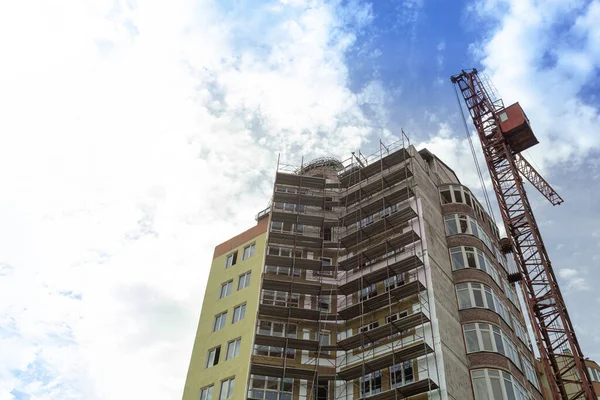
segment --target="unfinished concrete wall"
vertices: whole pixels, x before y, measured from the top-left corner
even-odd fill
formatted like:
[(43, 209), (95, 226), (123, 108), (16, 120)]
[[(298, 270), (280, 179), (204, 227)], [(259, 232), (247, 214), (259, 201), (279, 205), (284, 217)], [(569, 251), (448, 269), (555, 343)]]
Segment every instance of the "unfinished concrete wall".
[(465, 400), (473, 399), (468, 363), (464, 344), (462, 327), (460, 321), (453, 279), (441, 209), (437, 181), (454, 182), (459, 181), (449, 168), (433, 159), (428, 163), (418, 154), (414, 148), (409, 148), (410, 153), (414, 156), (413, 167), (415, 190), (422, 209), (424, 231), (422, 237), (426, 246), (431, 275), (434, 307), (436, 319), (434, 323), (434, 328), (441, 350), (447, 398)]

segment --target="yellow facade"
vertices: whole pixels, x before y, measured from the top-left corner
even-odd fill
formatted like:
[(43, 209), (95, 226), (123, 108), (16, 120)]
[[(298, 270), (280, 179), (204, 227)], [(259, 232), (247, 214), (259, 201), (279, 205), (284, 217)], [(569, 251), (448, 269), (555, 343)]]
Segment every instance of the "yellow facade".
[[(244, 399), (246, 391), (259, 298), (261, 276), (264, 258), (267, 232), (265, 231), (248, 239), (250, 231), (231, 240), (234, 247), (213, 259), (206, 290), (182, 400), (198, 400), (202, 389), (213, 384), (212, 400), (220, 399), (221, 381), (235, 376), (233, 394), (228, 398), (235, 399)], [(239, 356), (226, 361), (228, 342), (241, 337)], [(206, 365), (209, 350), (221, 345), (219, 363), (207, 369)], [(213, 333), (215, 316), (227, 310), (226, 326)], [(233, 324), (234, 307), (246, 303), (245, 318)], [(239, 277), (251, 271), (250, 285), (238, 291)], [(219, 298), (222, 284), (233, 280), (231, 294), (223, 298)], [(255, 243), (254, 255), (243, 261), (244, 248)], [(226, 269), (227, 257), (237, 251), (237, 263)], [(245, 241), (240, 243), (240, 238)], [(219, 250), (219, 245), (215, 251)]]

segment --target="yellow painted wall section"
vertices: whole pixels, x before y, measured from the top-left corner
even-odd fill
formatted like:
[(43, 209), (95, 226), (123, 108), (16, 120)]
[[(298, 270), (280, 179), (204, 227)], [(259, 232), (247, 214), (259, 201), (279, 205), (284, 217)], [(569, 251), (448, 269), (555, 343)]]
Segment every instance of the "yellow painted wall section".
[[(246, 389), (252, 350), (252, 345), (258, 307), (261, 278), (267, 234), (265, 232), (237, 247), (237, 263), (229, 268), (225, 268), (227, 256), (234, 251), (230, 251), (213, 259), (209, 276), (198, 327), (183, 395), (183, 400), (198, 400), (201, 389), (209, 385), (214, 385), (212, 396), (213, 400), (219, 399), (221, 381), (235, 376), (235, 384), (232, 399), (246, 399)], [(228, 342), (241, 337), (239, 356), (226, 361), (227, 346)], [(218, 365), (206, 369), (208, 350), (220, 345), (221, 351)], [(232, 325), (234, 307), (246, 302), (246, 310), (244, 319)], [(225, 327), (217, 332), (213, 332), (215, 316), (227, 310), (227, 319)], [(239, 276), (251, 271), (250, 286), (237, 291)], [(219, 299), (222, 284), (233, 279), (232, 291), (229, 296)], [(256, 245), (254, 256), (242, 261), (244, 248), (252, 243)]]

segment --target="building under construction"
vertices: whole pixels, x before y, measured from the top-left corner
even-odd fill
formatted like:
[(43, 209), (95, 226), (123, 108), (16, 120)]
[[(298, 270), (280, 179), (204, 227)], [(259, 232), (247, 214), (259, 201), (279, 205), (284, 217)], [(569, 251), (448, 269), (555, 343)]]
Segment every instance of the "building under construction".
[(502, 253), (511, 249), (499, 236), (497, 226), (478, 200), (449, 167), (426, 149), (418, 151), (404, 137), (370, 156), (353, 154), (348, 160), (320, 159), (292, 166), (278, 162), (270, 206), (256, 217), (258, 225), (216, 246), (182, 400), (235, 399), (374, 399), (539, 399), (546, 398), (517, 294), (520, 289), (507, 277), (518, 272), (512, 258)]

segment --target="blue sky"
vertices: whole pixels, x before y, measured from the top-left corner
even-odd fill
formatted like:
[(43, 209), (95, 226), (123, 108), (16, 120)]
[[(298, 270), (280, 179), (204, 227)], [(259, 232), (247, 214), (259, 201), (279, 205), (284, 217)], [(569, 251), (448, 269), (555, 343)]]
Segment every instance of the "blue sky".
[(427, 147), (452, 167), (466, 184), (481, 193), (449, 76), (465, 68), (476, 67), (490, 76), (506, 103), (521, 102), (541, 143), (525, 154), (560, 192), (566, 203), (554, 208), (532, 189), (529, 193), (583, 349), (587, 356), (600, 360), (600, 324), (597, 317), (600, 254), (600, 154), (598, 78), (600, 63), (600, 1), (475, 0), (462, 2), (424, 0), (370, 1), (265, 0), (261, 1), (172, 0), (167, 6), (160, 1), (66, 0), (55, 2), (28, 0), (0, 4), (0, 110), (0, 185), (0, 293), (11, 300), (0, 305), (0, 399), (177, 399), (181, 395), (214, 245), (253, 225), (253, 216), (267, 205), (278, 154), (291, 163), (326, 155), (344, 158), (359, 149), (366, 153), (378, 150), (379, 139), (392, 142), (403, 128), (417, 147)]

